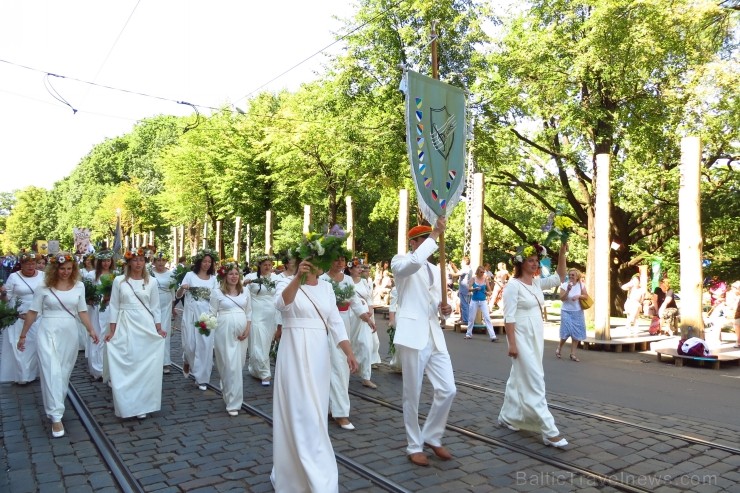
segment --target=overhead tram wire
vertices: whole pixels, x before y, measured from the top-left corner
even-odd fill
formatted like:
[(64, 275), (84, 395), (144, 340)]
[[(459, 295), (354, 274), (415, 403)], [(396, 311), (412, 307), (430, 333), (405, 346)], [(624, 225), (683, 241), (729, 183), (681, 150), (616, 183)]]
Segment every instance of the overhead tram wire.
[[(138, 7), (142, 0), (137, 0), (136, 4), (130, 13), (123, 26), (119, 32), (117, 36), (105, 57), (98, 70), (93, 78), (93, 82), (95, 82), (102, 71), (107, 62), (116, 46)], [(89, 92), (89, 88), (88, 91), (83, 95), (82, 102), (86, 99)]]
[(244, 100), (256, 92), (295, 69), (314, 57), (324, 52), (328, 49), (377, 19), (399, 5), (406, 0), (398, 0), (372, 18), (360, 25), (352, 29), (328, 45), (289, 68), (261, 85), (235, 101), (235, 103)]
[[(153, 95), (132, 90), (119, 88), (59, 74), (57, 74), (11, 61), (0, 59), (0, 62), (3, 63), (46, 75), (86, 84), (100, 88), (158, 100), (188, 106), (195, 108), (206, 109), (218, 112), (224, 110), (224, 106), (219, 108), (211, 106), (183, 101), (165, 97)], [(257, 118), (276, 120), (293, 121), (305, 123), (326, 123), (322, 120), (310, 120), (255, 113), (246, 113), (242, 111), (241, 113)], [(125, 117), (77, 109), (77, 112), (114, 118), (137, 120)], [(0, 89), (1, 92), (6, 92), (21, 97), (44, 102), (43, 100)], [(385, 126), (371, 127), (366, 127), (356, 126), (355, 128), (370, 130), (377, 130)]]

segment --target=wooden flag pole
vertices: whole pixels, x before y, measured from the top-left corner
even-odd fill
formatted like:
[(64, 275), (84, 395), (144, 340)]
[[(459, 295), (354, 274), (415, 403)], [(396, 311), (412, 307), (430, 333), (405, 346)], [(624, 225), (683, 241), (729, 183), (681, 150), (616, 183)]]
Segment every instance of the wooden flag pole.
[[(441, 288), (441, 301), (444, 306), (448, 301), (447, 294), (446, 271), (446, 257), (444, 231), (438, 236), (439, 261)], [(437, 37), (436, 28), (437, 20), (432, 21), (431, 34), (432, 40), (431, 45), (432, 67), (432, 78), (439, 81), (439, 66), (437, 48)]]

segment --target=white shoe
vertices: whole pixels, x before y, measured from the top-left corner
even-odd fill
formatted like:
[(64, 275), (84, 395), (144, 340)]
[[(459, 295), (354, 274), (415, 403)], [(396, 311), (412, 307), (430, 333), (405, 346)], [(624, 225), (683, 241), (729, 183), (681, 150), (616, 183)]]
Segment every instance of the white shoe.
[(559, 441), (555, 442), (550, 439), (546, 437), (543, 437), (543, 443), (548, 446), (551, 446), (557, 448), (562, 448), (568, 445), (568, 443), (566, 439), (562, 437)]
[(269, 387), (271, 385), (271, 381), (269, 379), (265, 379), (261, 381), (261, 385), (264, 387)]
[(163, 369), (163, 374), (170, 374), (171, 371), (170, 366), (164, 366)]
[(54, 431), (53, 428), (53, 424), (55, 423), (52, 423), (52, 437), (54, 438), (58, 438), (64, 436), (65, 432), (64, 428), (62, 426), (62, 429), (58, 431)]
[(233, 417), (234, 416), (238, 416), (238, 411), (236, 410), (227, 410), (228, 414)]
[(140, 414), (136, 416), (138, 417), (136, 418), (140, 419), (144, 419), (148, 416), (145, 414)]
[(199, 390), (204, 391), (208, 390), (207, 389), (207, 386), (204, 384), (199, 384), (198, 386)]
[(340, 425), (339, 425), (342, 429), (351, 431), (356, 429), (352, 423), (346, 423), (348, 424)]

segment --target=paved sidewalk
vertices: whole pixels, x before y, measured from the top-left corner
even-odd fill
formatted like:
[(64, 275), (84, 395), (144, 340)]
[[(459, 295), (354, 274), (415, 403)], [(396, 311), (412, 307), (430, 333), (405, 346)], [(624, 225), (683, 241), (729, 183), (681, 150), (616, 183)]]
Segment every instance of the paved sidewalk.
[[(271, 428), (264, 420), (244, 413), (234, 418), (227, 416), (221, 397), (210, 391), (200, 392), (193, 381), (175, 373), (164, 376), (162, 410), (144, 420), (115, 418), (108, 387), (92, 380), (84, 372), (84, 358), (81, 354), (72, 381), (145, 490), (155, 492), (241, 491), (272, 492), (269, 476), (272, 464)], [(733, 491), (740, 482), (740, 456), (675, 439), (656, 436), (647, 431), (553, 410), (556, 422), (572, 445), (563, 451), (545, 447), (534, 432), (513, 432), (497, 427), (496, 418), (504, 396), (459, 385), (449, 423), (609, 475), (632, 475), (633, 479), (653, 478), (655, 491)], [(329, 423), (334, 450), (384, 474), (411, 491), (438, 492), (461, 491), (614, 491), (608, 486), (590, 484), (586, 480), (502, 447), (489, 445), (455, 432), (446, 432), (445, 443), (456, 459), (444, 463), (432, 457), (430, 468), (413, 467), (405, 457), (405, 436), (400, 412), (352, 396), (351, 420), (358, 430), (349, 432)], [(0, 491), (115, 491), (85, 433), (68, 406), (65, 416), (67, 436), (52, 440), (42, 412), (38, 382), (23, 387), (6, 384), (0, 386), (0, 421), (4, 430), (0, 458)], [(549, 392), (549, 403), (620, 418), (652, 427), (663, 428), (737, 446), (740, 441), (740, 423), (708, 425), (677, 414), (664, 416)], [(372, 374), (378, 390), (365, 389), (357, 377), (352, 377), (351, 390), (401, 405), (401, 376), (384, 366)], [(265, 388), (256, 380), (245, 375), (245, 402), (272, 414), (272, 388)], [(340, 465), (340, 491), (382, 491)], [(505, 380), (456, 371), (456, 378), (503, 391)], [(432, 398), (429, 383), (425, 383), (419, 412), (426, 413)], [(178, 362), (179, 332), (173, 337), (173, 360)], [(219, 383), (216, 371), (211, 383)]]

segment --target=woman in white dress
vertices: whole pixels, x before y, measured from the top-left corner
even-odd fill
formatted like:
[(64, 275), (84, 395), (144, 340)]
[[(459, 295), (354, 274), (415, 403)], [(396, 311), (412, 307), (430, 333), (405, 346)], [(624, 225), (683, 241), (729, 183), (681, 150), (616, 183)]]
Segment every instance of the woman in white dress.
[[(370, 275), (370, 266), (367, 264), (363, 264), (360, 275), (362, 279), (366, 284), (371, 294), (369, 300), (366, 300), (368, 303), (371, 316), (374, 321), (374, 293), (373, 284), (369, 277)], [(372, 334), (371, 364), (371, 368), (376, 369), (382, 361), (379, 351), (380, 345), (378, 333), (376, 329)]]
[(523, 248), (521, 252), (514, 257), (514, 276), (506, 285), (503, 293), (504, 319), (508, 348), (508, 354), (512, 359), (512, 369), (506, 385), (504, 402), (498, 418), (499, 424), (515, 431), (525, 429), (542, 433), (543, 443), (548, 446), (563, 447), (569, 443), (561, 436), (547, 405), (542, 361), (544, 345), (544, 329), (542, 315), (544, 300), (543, 290), (559, 287), (565, 279), (567, 243), (562, 243), (557, 266), (557, 273), (545, 278), (539, 278), (538, 273), (540, 260), (546, 255), (546, 250), (537, 244)]
[(167, 269), (166, 265), (169, 258), (166, 253), (161, 251), (154, 253), (150, 273), (157, 285), (159, 297), (159, 305), (161, 328), (166, 334), (165, 342), (163, 350), (163, 374), (170, 374), (172, 364), (170, 355), (171, 347), (172, 323), (174, 295), (174, 276), (172, 270)]
[(109, 308), (110, 321), (105, 340), (107, 344), (105, 362), (106, 372), (111, 382), (115, 414), (121, 418), (137, 417), (142, 420), (149, 413), (161, 410), (163, 345), (166, 334), (160, 326), (159, 297), (157, 284), (150, 278), (145, 266), (146, 262), (145, 251), (141, 248), (127, 252), (124, 257), (126, 262), (123, 274), (114, 280)]
[[(373, 334), (377, 331), (353, 313), (355, 312), (350, 312), (350, 327), (349, 336), (353, 352), (357, 359), (359, 367), (359, 374), (365, 387), (374, 388), (378, 387), (371, 379), (372, 367)], [(371, 313), (370, 303), (372, 302), (372, 290), (361, 276), (362, 267), (359, 258), (353, 258), (349, 263), (344, 273), (350, 276), (354, 284), (355, 292), (368, 313)]]
[(210, 298), (210, 306), (211, 312), (217, 319), (217, 328), (210, 334), (214, 339), (216, 365), (221, 379), (222, 389), (222, 396), (229, 416), (237, 416), (243, 401), (243, 370), (246, 358), (251, 321), (251, 303), (249, 293), (243, 289), (241, 272), (237, 263), (234, 259), (229, 259), (219, 268), (218, 275), (220, 282), (220, 288), (213, 291)]
[(30, 308), (35, 294), (43, 280), (43, 273), (36, 271), (36, 261), (39, 254), (23, 252), (18, 255), (20, 270), (11, 274), (4, 285), (0, 287), (0, 299), (8, 302), (10, 306), (14, 306), (17, 300), (21, 300), (18, 309), (20, 315), (17, 321), (3, 331), (2, 344), (2, 358), (0, 358), (0, 382), (14, 382), (22, 386), (36, 379), (39, 373), (37, 351), (37, 328), (40, 322), (39, 317), (26, 334), (25, 351), (21, 352), (17, 349), (16, 344), (22, 331), (26, 314)]
[[(91, 376), (95, 379), (101, 379), (103, 372), (104, 337), (108, 326), (108, 318), (109, 312), (106, 310), (101, 311), (101, 307), (104, 302), (106, 307), (109, 301), (106, 299), (95, 305), (88, 305), (88, 313), (99, 340), (98, 344), (93, 344), (92, 341), (88, 340), (86, 351), (87, 355), (88, 369)], [(95, 254), (95, 269), (83, 275), (89, 279), (96, 285), (101, 285), (103, 276), (115, 276), (115, 273), (112, 269), (113, 259), (113, 252), (110, 250), (101, 250)]]
[[(309, 491), (313, 492), (330, 493), (338, 491), (338, 470), (328, 431), (327, 421), (331, 367), (329, 346), (338, 346), (345, 355), (345, 364), (351, 372), (357, 371), (357, 363), (351, 350), (344, 324), (339, 314), (331, 284), (316, 278), (316, 267), (306, 261), (299, 263), (297, 274), (287, 283), (279, 283), (274, 302), (282, 314), (283, 332), (276, 363), (273, 405), (273, 465), (271, 481), (277, 493)], [(305, 284), (301, 285), (301, 279), (305, 274)]]
[[(350, 412), (349, 385), (350, 373), (344, 363), (344, 355), (341, 349), (335, 345), (331, 345), (330, 350), (332, 366), (330, 393), (330, 414), (338, 425), (345, 430), (355, 430), (354, 426), (349, 419)], [(349, 300), (338, 305), (339, 314), (345, 326), (345, 332), (350, 333), (350, 310), (360, 319), (374, 328), (374, 324), (366, 306), (363, 305), (355, 292)], [(354, 290), (354, 281), (343, 272), (346, 266), (346, 256), (343, 255), (332, 261), (329, 271), (321, 275), (320, 279), (337, 285), (339, 289), (345, 289), (349, 286)]]
[(220, 258), (215, 251), (208, 249), (202, 249), (193, 257), (191, 271), (186, 274), (177, 292), (177, 298), (185, 297), (181, 330), (183, 353), (183, 372), (186, 377), (192, 372), (200, 391), (205, 391), (210, 380), (213, 367), (214, 339), (198, 333), (195, 324), (200, 315), (210, 311), (210, 292), (218, 286), (215, 274), (215, 264)]
[(25, 317), (24, 324), (16, 346), (20, 352), (25, 350), (27, 334), (37, 318), (42, 317), (37, 330), (37, 349), (41, 380), (41, 386), (45, 412), (52, 422), (52, 436), (56, 438), (65, 435), (62, 420), (70, 376), (78, 354), (78, 325), (81, 321), (93, 341), (97, 343), (98, 338), (88, 318), (84, 286), (80, 279), (78, 264), (69, 253), (61, 252), (53, 256), (44, 276), (44, 281), (35, 292), (31, 306)]
[(254, 377), (260, 380), (263, 386), (269, 386), (271, 381), (270, 354), (270, 348), (280, 322), (280, 317), (274, 303), (274, 299), (277, 277), (272, 274), (274, 256), (263, 255), (256, 258), (257, 271), (247, 275), (244, 282), (251, 296), (252, 318), (252, 326), (249, 336), (249, 355), (248, 371)]

